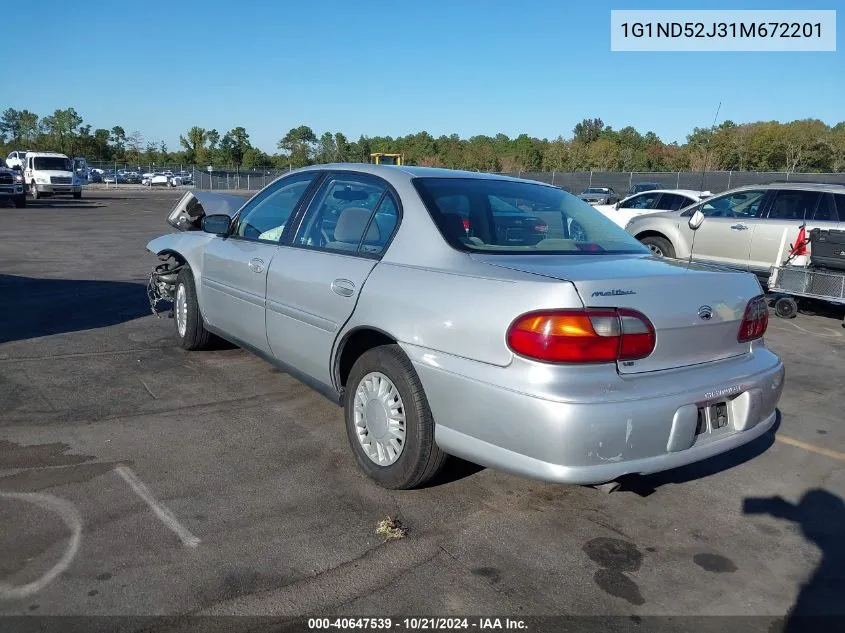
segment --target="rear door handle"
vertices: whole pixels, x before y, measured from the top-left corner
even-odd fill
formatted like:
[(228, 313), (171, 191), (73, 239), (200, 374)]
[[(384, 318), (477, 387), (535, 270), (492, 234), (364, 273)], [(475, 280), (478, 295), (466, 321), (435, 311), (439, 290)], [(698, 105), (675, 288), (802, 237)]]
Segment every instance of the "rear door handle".
[(264, 261), (259, 258), (254, 258), (249, 261), (248, 265), (251, 270), (256, 273), (260, 273), (264, 271)]
[(748, 228), (747, 226), (741, 223), (737, 224), (733, 225), (732, 224), (730, 228), (734, 230), (747, 230)]
[(332, 291), (341, 296), (348, 297), (353, 295), (355, 291), (355, 285), (351, 280), (340, 278), (334, 280), (331, 284)]

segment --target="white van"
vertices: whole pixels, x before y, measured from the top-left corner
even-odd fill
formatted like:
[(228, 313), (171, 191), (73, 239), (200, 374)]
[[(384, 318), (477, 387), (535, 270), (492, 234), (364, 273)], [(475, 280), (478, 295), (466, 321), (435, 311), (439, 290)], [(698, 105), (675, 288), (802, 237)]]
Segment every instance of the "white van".
[(70, 158), (64, 154), (52, 152), (27, 152), (25, 159), (24, 180), (33, 199), (59, 194), (72, 194), (74, 198), (81, 199), (84, 180), (79, 177)]

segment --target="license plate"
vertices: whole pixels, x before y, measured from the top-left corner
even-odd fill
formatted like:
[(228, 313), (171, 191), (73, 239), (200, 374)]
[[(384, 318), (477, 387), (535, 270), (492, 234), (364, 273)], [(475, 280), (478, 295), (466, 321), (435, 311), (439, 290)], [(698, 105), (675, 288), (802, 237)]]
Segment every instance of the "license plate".
[(696, 436), (705, 433), (709, 430), (714, 431), (728, 426), (728, 407), (727, 402), (716, 403), (698, 407), (698, 415), (696, 431)]

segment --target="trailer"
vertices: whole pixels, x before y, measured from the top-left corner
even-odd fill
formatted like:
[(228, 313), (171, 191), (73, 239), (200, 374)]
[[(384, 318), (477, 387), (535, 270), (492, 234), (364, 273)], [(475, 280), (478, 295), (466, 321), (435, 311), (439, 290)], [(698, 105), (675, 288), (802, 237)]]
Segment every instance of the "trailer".
[(767, 286), (770, 294), (776, 296), (774, 306), (775, 314), (781, 318), (794, 318), (798, 311), (797, 299), (802, 298), (824, 301), (834, 305), (845, 305), (845, 266), (839, 261), (845, 254), (839, 245), (841, 241), (840, 232), (815, 229), (806, 238), (803, 225), (798, 238), (790, 250), (789, 255), (782, 263), (771, 268)]

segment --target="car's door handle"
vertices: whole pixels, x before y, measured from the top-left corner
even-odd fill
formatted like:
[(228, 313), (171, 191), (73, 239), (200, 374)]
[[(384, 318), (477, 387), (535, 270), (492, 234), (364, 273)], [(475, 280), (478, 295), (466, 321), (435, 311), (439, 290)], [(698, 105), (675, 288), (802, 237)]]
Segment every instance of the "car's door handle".
[(747, 230), (748, 228), (747, 226), (741, 223), (736, 224), (730, 226), (731, 229), (736, 230)]
[(348, 297), (353, 295), (355, 291), (355, 285), (351, 280), (340, 278), (334, 280), (331, 284), (332, 291), (341, 296)]
[(264, 271), (264, 261), (259, 258), (254, 258), (249, 261), (248, 265), (251, 270), (256, 273), (260, 273)]

